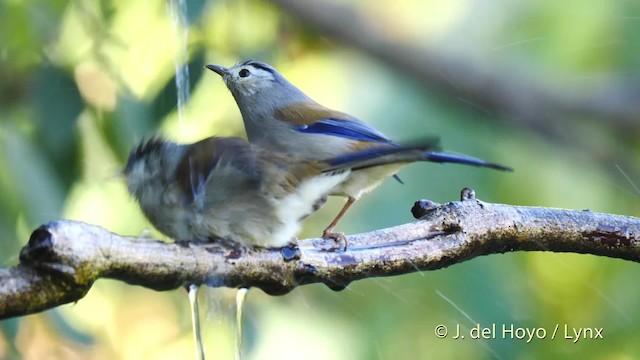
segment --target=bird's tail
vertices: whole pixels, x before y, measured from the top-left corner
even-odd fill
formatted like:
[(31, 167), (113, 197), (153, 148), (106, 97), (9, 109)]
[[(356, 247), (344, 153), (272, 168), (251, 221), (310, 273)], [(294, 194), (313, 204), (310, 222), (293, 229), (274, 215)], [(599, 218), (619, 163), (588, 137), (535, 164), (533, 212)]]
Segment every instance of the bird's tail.
[(464, 155), (456, 155), (447, 153), (439, 152), (425, 151), (423, 155), (422, 161), (425, 161), (441, 163), (455, 163), (468, 165), (481, 167), (485, 167), (503, 171), (513, 171), (513, 169), (509, 167), (489, 162), (476, 158)]
[(376, 147), (345, 154), (325, 161), (326, 166), (322, 172), (330, 172), (349, 168), (353, 171), (359, 170), (396, 163), (407, 163), (419, 161), (425, 161), (441, 163), (455, 163), (490, 168), (505, 171), (513, 171), (511, 168), (472, 157), (461, 155), (457, 155), (434, 151), (435, 146), (432, 144), (421, 146)]
[(426, 145), (410, 146), (391, 146), (387, 145), (383, 146), (369, 148), (344, 154), (324, 161), (325, 165), (323, 172), (328, 172), (346, 169), (358, 170), (395, 163), (405, 163), (417, 161), (423, 159), (425, 154), (437, 148), (437, 144), (427, 143)]

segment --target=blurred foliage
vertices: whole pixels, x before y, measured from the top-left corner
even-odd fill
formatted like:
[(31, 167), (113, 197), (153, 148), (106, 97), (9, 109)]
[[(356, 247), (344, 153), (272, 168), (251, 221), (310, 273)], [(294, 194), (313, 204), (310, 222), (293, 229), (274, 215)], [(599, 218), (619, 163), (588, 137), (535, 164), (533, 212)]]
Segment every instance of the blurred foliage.
[[(409, 210), (414, 200), (425, 197), (441, 202), (457, 199), (460, 188), (471, 185), (481, 199), (501, 203), (583, 209), (639, 216), (640, 179), (625, 179), (626, 168), (612, 174), (580, 152), (494, 121), (495, 117), (462, 98), (448, 98), (417, 85), (397, 71), (320, 34), (268, 2), (256, 0), (187, 1), (188, 54), (182, 54), (182, 33), (170, 15), (170, 4), (161, 1), (87, 0), (0, 0), (0, 234), (0, 265), (16, 265), (18, 252), (36, 226), (62, 217), (95, 223), (122, 234), (140, 234), (151, 228), (128, 195), (118, 172), (134, 142), (157, 131), (179, 141), (193, 141), (213, 134), (244, 136), (241, 117), (230, 94), (216, 75), (203, 71), (204, 63), (231, 64), (250, 57), (272, 63), (297, 85), (325, 105), (358, 115), (399, 141), (437, 133), (447, 149), (514, 166), (516, 173), (504, 174), (479, 169), (431, 164), (413, 165), (400, 173), (407, 185), (389, 181), (358, 203), (341, 225), (342, 232), (355, 233), (412, 221)], [(320, 285), (305, 286), (284, 297), (270, 297), (255, 289), (248, 296), (244, 343), (246, 358), (369, 359), (489, 358), (524, 359), (553, 356), (601, 359), (633, 359), (640, 351), (635, 337), (640, 329), (636, 264), (592, 256), (541, 252), (488, 256), (438, 271), (360, 281), (337, 294)], [(481, 70), (499, 72), (503, 63), (571, 91), (590, 89), (612, 78), (623, 78), (637, 71), (640, 61), (640, 4), (631, 0), (564, 1), (448, 0), (379, 2), (344, 0), (400, 42), (441, 50), (472, 60)], [(159, 293), (111, 281), (99, 281), (83, 300), (41, 314), (0, 322), (0, 359), (187, 359), (193, 354), (187, 296), (183, 291)], [(438, 323), (467, 331), (476, 325), (545, 328), (549, 335), (555, 326), (603, 328), (604, 339), (574, 343), (563, 338), (527, 341), (515, 339), (462, 340), (438, 339), (433, 332)], [(207, 315), (203, 331), (210, 358), (232, 358), (234, 338), (234, 291), (214, 288), (203, 295)], [(607, 123), (575, 133), (599, 148), (626, 141), (629, 158), (622, 163), (638, 164), (638, 133), (623, 139), (608, 138)], [(191, 97), (180, 117), (176, 107), (175, 61), (187, 56)], [(343, 203), (336, 198), (306, 221), (303, 237), (317, 235)]]

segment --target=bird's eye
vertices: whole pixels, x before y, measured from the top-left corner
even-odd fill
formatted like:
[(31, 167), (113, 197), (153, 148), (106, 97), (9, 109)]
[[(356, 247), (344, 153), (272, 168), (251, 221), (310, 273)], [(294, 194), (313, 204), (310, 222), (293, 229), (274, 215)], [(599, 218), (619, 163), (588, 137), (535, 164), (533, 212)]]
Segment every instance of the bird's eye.
[(248, 76), (250, 75), (250, 71), (246, 69), (243, 69), (239, 71), (239, 76), (243, 78)]

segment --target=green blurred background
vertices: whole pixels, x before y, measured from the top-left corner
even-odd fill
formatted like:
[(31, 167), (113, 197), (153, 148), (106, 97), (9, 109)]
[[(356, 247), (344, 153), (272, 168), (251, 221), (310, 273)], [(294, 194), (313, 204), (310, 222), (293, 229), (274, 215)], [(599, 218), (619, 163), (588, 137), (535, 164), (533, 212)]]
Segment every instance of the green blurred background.
[[(361, 117), (398, 141), (439, 134), (446, 149), (513, 166), (517, 170), (510, 174), (453, 165), (415, 164), (401, 171), (405, 186), (390, 180), (357, 204), (340, 225), (342, 232), (356, 233), (413, 221), (409, 210), (416, 199), (427, 198), (440, 202), (456, 200), (462, 187), (469, 186), (485, 201), (639, 215), (640, 87), (640, 3), (632, 0), (553, 1), (465, 0), (335, 1), (327, 2), (236, 0), (186, 1), (188, 34), (171, 15), (172, 4), (161, 1), (89, 0), (0, 0), (0, 265), (13, 266), (32, 229), (59, 217), (85, 221), (121, 234), (157, 236), (128, 194), (118, 173), (133, 143), (157, 131), (177, 141), (194, 141), (213, 134), (245, 136), (240, 115), (231, 96), (218, 76), (202, 69), (205, 63), (228, 65), (249, 58), (269, 62), (320, 103)], [(360, 281), (337, 293), (321, 285), (304, 286), (282, 297), (270, 297), (258, 290), (249, 291), (245, 320), (244, 356), (249, 359), (422, 359), (474, 358), (531, 359), (545, 357), (577, 357), (587, 359), (633, 359), (640, 354), (638, 264), (594, 256), (537, 252), (486, 256), (441, 270)], [(0, 322), (0, 359), (191, 359), (193, 350), (187, 295), (184, 291), (158, 292), (101, 279), (82, 300), (43, 313)], [(602, 340), (507, 340), (437, 339), (433, 330), (440, 324), (468, 331), (476, 324), (547, 329), (549, 335), (555, 326), (604, 328)], [(235, 291), (230, 289), (202, 290), (205, 345), (209, 358), (233, 358)], [(175, 67), (184, 59), (189, 62), (190, 98), (180, 117), (176, 107)], [(316, 236), (342, 205), (342, 199), (335, 199), (306, 221), (301, 238)], [(505, 100), (490, 84), (466, 92), (469, 70), (495, 84), (515, 84)], [(323, 17), (354, 27), (350, 33), (322, 22)], [(431, 83), (423, 70), (441, 79)]]

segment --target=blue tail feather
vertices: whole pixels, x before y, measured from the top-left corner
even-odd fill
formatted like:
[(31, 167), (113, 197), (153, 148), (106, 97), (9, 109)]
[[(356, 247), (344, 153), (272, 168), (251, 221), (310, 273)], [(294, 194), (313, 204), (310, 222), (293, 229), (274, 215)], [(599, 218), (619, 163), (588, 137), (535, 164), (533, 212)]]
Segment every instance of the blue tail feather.
[[(505, 171), (513, 171), (511, 168), (472, 157), (463, 155), (457, 155), (434, 151), (430, 146), (400, 147), (384, 146), (386, 147), (376, 147), (345, 154), (326, 160), (327, 168), (323, 171), (331, 171), (342, 168), (349, 168), (354, 171), (365, 169), (372, 167), (395, 163), (406, 163), (418, 161), (425, 161), (441, 163), (455, 163), (490, 168)], [(397, 176), (393, 176), (400, 182), (403, 183)]]
[(443, 163), (455, 163), (475, 166), (484, 167), (505, 171), (513, 171), (512, 168), (489, 162), (479, 159), (463, 155), (456, 155), (447, 153), (435, 152), (428, 151), (424, 153), (424, 160), (432, 162)]

